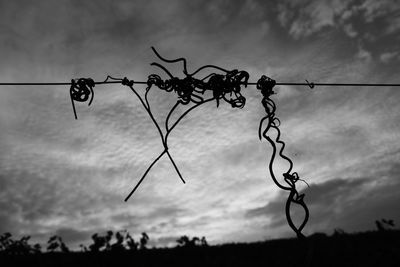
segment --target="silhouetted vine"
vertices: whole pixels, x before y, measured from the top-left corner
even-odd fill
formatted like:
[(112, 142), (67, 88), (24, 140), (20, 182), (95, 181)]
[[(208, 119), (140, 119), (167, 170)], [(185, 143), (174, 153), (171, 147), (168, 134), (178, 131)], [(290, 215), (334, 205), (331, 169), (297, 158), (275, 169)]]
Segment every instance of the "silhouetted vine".
[[(77, 80), (72, 79), (71, 81), (70, 92), (70, 96), (73, 109), (75, 117), (77, 120), (77, 116), (74, 101), (83, 102), (89, 101), (88, 106), (90, 106), (92, 102), (94, 97), (94, 93), (93, 88), (95, 86), (95, 82), (92, 79), (88, 78), (81, 78)], [(91, 96), (90, 100), (89, 100), (89, 96)]]
[[(273, 153), (269, 164), (269, 168), (272, 179), (281, 189), (289, 191), (289, 195), (286, 205), (286, 215), (290, 226), (296, 232), (299, 237), (303, 236), (301, 232), (308, 220), (309, 214), (307, 207), (304, 202), (304, 194), (299, 194), (296, 188), (296, 182), (301, 180), (296, 172), (292, 172), (293, 162), (283, 154), (285, 143), (280, 140), (279, 119), (275, 117), (276, 105), (270, 97), (274, 93), (272, 89), (276, 85), (301, 86), (307, 86), (311, 89), (317, 86), (364, 87), (400, 87), (400, 83), (351, 83), (345, 82), (335, 83), (313, 82), (277, 82), (263, 75), (257, 83), (249, 81), (249, 74), (245, 71), (229, 70), (213, 65), (205, 65), (189, 74), (187, 67), (187, 62), (185, 58), (167, 59), (163, 57), (152, 47), (153, 52), (162, 61), (166, 63), (183, 63), (183, 78), (175, 77), (164, 65), (154, 62), (150, 64), (163, 70), (169, 78), (164, 80), (157, 74), (149, 75), (147, 81), (134, 81), (127, 78), (114, 78), (108, 75), (105, 81), (96, 82), (89, 78), (72, 79), (71, 82), (0, 82), (0, 86), (37, 86), (70, 85), (70, 97), (75, 119), (77, 119), (77, 114), (74, 102), (88, 102), (89, 107), (94, 99), (94, 87), (98, 84), (121, 84), (130, 88), (139, 99), (159, 132), (164, 149), (158, 157), (152, 162), (130, 194), (126, 197), (125, 202), (129, 199), (154, 165), (166, 153), (183, 183), (185, 182), (168, 149), (168, 138), (172, 131), (177, 125), (189, 112), (203, 104), (215, 100), (218, 108), (222, 99), (234, 108), (244, 108), (246, 100), (241, 93), (242, 86), (256, 85), (263, 95), (262, 103), (267, 114), (260, 122), (259, 131), (259, 139), (264, 138), (269, 141), (273, 148)], [(178, 100), (168, 113), (165, 123), (165, 135), (153, 115), (148, 99), (148, 95), (153, 85), (167, 92), (176, 92)], [(277, 181), (272, 167), (276, 156), (277, 149), (276, 144), (282, 145), (278, 155), (289, 163), (288, 171), (283, 174), (283, 179), (287, 185), (283, 185)], [(305, 218), (298, 228), (294, 225), (290, 215), (290, 208), (291, 202), (302, 206), (305, 211)], [(172, 114), (179, 105), (188, 105), (192, 104), (170, 127), (169, 123)], [(134, 88), (135, 83), (148, 85), (143, 99)], [(195, 76), (205, 70), (219, 71), (219, 73), (212, 72), (202, 78), (195, 78)], [(276, 138), (272, 139), (267, 133), (272, 128), (276, 131)], [(212, 97), (206, 98), (204, 94), (208, 91), (212, 91)], [(267, 124), (263, 132), (262, 130), (265, 120)], [(23, 244), (25, 239), (21, 239)]]
[[(109, 82), (109, 80), (116, 81), (120, 81), (122, 85), (128, 86), (138, 98), (157, 129), (163, 145), (164, 149), (151, 163), (135, 186), (125, 199), (126, 202), (137, 189), (157, 161), (166, 154), (170, 160), (182, 182), (186, 183), (169, 151), (168, 144), (168, 138), (172, 131), (185, 116), (191, 111), (203, 104), (216, 100), (217, 108), (221, 99), (228, 103), (234, 108), (243, 108), (245, 104), (246, 100), (241, 94), (241, 86), (247, 87), (247, 83), (250, 75), (244, 71), (233, 70), (229, 71), (217, 66), (211, 65), (202, 66), (191, 74), (188, 73), (185, 58), (181, 58), (173, 60), (165, 59), (152, 47), (153, 50), (159, 59), (167, 63), (172, 63), (183, 62), (183, 68), (184, 78), (180, 78), (172, 75), (166, 67), (158, 63), (152, 63), (151, 65), (158, 67), (166, 73), (169, 78), (164, 80), (157, 74), (152, 74), (148, 76), (146, 90), (143, 98), (133, 87), (135, 82), (126, 78), (114, 78), (109, 75), (103, 83)], [(177, 101), (168, 113), (165, 122), (165, 134), (154, 117), (148, 99), (149, 93), (153, 86), (155, 86), (167, 92), (175, 92), (178, 97)], [(184, 113), (177, 118), (175, 122), (170, 125), (170, 120), (173, 113), (179, 105), (187, 105), (192, 104)], [(211, 73), (200, 79), (193, 76), (207, 69), (219, 70), (225, 74)], [(204, 96), (207, 91), (212, 91), (212, 96), (207, 98)]]
[[(276, 105), (270, 97), (274, 94), (273, 88), (276, 83), (274, 80), (264, 75), (257, 81), (257, 89), (261, 90), (263, 96), (262, 103), (267, 114), (264, 118), (261, 119), (259, 127), (259, 136), (260, 140), (264, 137), (271, 145), (273, 149), (269, 164), (269, 172), (275, 184), (281, 189), (289, 191), (289, 195), (285, 207), (286, 217), (289, 225), (295, 232), (299, 238), (304, 238), (304, 236), (301, 232), (309, 218), (309, 211), (304, 201), (304, 194), (299, 194), (296, 188), (296, 182), (301, 180), (297, 172), (292, 172), (293, 164), (292, 160), (283, 154), (285, 143), (279, 139), (281, 134), (279, 127), (280, 123), (279, 119), (275, 117)], [(278, 153), (280, 157), (286, 160), (289, 164), (288, 170), (283, 174), (283, 178), (287, 185), (283, 185), (278, 181), (273, 168), (274, 163), (277, 152), (277, 147), (276, 143), (280, 144), (281, 148)], [(295, 226), (291, 217), (290, 208), (292, 203), (298, 204), (304, 209), (305, 213), (304, 219), (298, 228)], [(274, 139), (269, 135), (272, 129), (276, 131), (276, 136)], [(264, 124), (266, 125), (263, 131), (262, 129)]]
[[(134, 193), (143, 181), (151, 169), (163, 156), (167, 155), (182, 182), (186, 183), (169, 150), (168, 139), (173, 130), (188, 113), (203, 104), (215, 100), (218, 108), (221, 100), (231, 105), (232, 108), (244, 108), (246, 100), (241, 93), (242, 86), (247, 87), (249, 78), (249, 74), (245, 71), (233, 70), (228, 70), (212, 65), (204, 65), (190, 74), (187, 69), (187, 63), (185, 58), (172, 59), (165, 59), (152, 47), (153, 51), (160, 60), (167, 63), (183, 63), (183, 78), (175, 76), (162, 64), (154, 62), (150, 64), (159, 68), (167, 75), (167, 80), (156, 74), (149, 75), (146, 82), (136, 82), (127, 78), (116, 78), (109, 76), (102, 83), (119, 83), (130, 88), (132, 92), (136, 95), (157, 129), (164, 148), (162, 152), (153, 160), (135, 186), (124, 200), (127, 201)], [(289, 225), (296, 233), (298, 237), (304, 237), (301, 232), (308, 220), (309, 212), (303, 200), (305, 194), (299, 194), (296, 188), (296, 182), (301, 180), (296, 172), (292, 172), (293, 164), (291, 160), (283, 154), (285, 143), (280, 140), (279, 119), (275, 117), (276, 105), (270, 97), (274, 93), (273, 88), (277, 82), (263, 75), (258, 81), (256, 85), (263, 95), (262, 103), (267, 114), (260, 122), (259, 131), (259, 138), (268, 140), (273, 149), (269, 165), (269, 170), (273, 180), (280, 189), (290, 191), (286, 204), (286, 215)], [(149, 93), (154, 86), (167, 92), (174, 92), (177, 96), (177, 101), (168, 112), (163, 129), (154, 117), (149, 101)], [(90, 106), (94, 95), (93, 88), (96, 83), (91, 79), (82, 78), (77, 80), (72, 80), (70, 92), (75, 118), (76, 114), (74, 101), (85, 102), (91, 97), (89, 104)], [(276, 178), (273, 167), (277, 151), (277, 144), (281, 145), (278, 155), (289, 163), (289, 168), (282, 176), (287, 185), (281, 184)], [(305, 218), (299, 227), (295, 226), (291, 218), (290, 209), (292, 203), (300, 205), (305, 211)], [(172, 115), (179, 105), (190, 106), (172, 123), (170, 122)], [(138, 83), (147, 85), (144, 96), (140, 95), (133, 86)], [(194, 76), (208, 70), (218, 71), (220, 73), (210, 72), (200, 79)], [(272, 129), (276, 131), (276, 137), (273, 139), (267, 134)], [(206, 97), (209, 90), (212, 96)], [(266, 122), (266, 128), (262, 130)]]

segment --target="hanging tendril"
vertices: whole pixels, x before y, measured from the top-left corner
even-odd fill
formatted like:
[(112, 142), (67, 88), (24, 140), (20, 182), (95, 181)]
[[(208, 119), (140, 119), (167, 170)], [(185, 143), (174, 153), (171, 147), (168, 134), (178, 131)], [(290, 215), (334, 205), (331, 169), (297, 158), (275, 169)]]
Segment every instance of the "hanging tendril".
[[(75, 119), (78, 119), (75, 106), (74, 101), (83, 102), (85, 102), (89, 100), (88, 106), (90, 106), (92, 102), (94, 97), (94, 93), (93, 88), (95, 86), (95, 82), (90, 78), (82, 78), (78, 79), (71, 79), (70, 95), (72, 106), (74, 113)], [(90, 96), (90, 101), (89, 99)]]
[[(292, 172), (293, 164), (292, 160), (283, 154), (285, 143), (279, 139), (281, 134), (279, 127), (280, 123), (279, 119), (275, 117), (276, 105), (270, 97), (274, 94), (273, 88), (276, 83), (274, 80), (264, 75), (257, 81), (257, 89), (261, 90), (263, 97), (261, 102), (267, 115), (261, 119), (259, 127), (259, 135), (260, 139), (263, 137), (270, 143), (273, 149), (269, 164), (269, 171), (272, 179), (277, 186), (284, 190), (289, 191), (289, 195), (286, 202), (285, 209), (286, 217), (289, 225), (297, 235), (300, 238), (304, 238), (302, 231), (306, 224), (309, 218), (309, 211), (304, 201), (304, 194), (299, 194), (296, 187), (296, 183), (299, 181), (304, 181), (308, 185), (304, 180), (300, 179), (297, 172)], [(288, 170), (282, 174), (285, 184), (280, 183), (277, 179), (273, 168), (277, 152), (281, 158), (285, 159), (289, 164)], [(303, 220), (298, 227), (293, 222), (290, 210), (292, 202), (293, 203), (297, 204), (303, 208), (305, 215)], [(271, 129), (276, 130), (276, 136), (273, 140), (269, 134)], [(276, 143), (281, 145), (281, 148), (278, 152)], [(261, 130), (266, 123), (264, 131)]]
[[(212, 65), (204, 65), (189, 75), (187, 68), (187, 63), (185, 57), (172, 60), (163, 58), (152, 46), (153, 51), (159, 59), (167, 63), (174, 63), (183, 62), (183, 72), (186, 77), (180, 78), (175, 76), (164, 66), (158, 63), (150, 64), (163, 70), (169, 78), (164, 80), (157, 74), (150, 74), (146, 82), (136, 82), (148, 84), (143, 98), (134, 88), (135, 81), (125, 78), (114, 78), (108, 75), (104, 82), (120, 83), (130, 88), (137, 96), (158, 130), (164, 149), (149, 166), (134, 188), (125, 199), (126, 202), (137, 189), (152, 168), (162, 156), (167, 155), (183, 183), (185, 182), (176, 164), (169, 151), (168, 144), (168, 137), (183, 118), (193, 110), (201, 105), (215, 100), (218, 108), (221, 99), (230, 104), (232, 108), (243, 108), (247, 101), (241, 93), (242, 87), (248, 86), (249, 75), (246, 71), (228, 70)], [(263, 95), (262, 104), (267, 115), (260, 120), (258, 133), (260, 139), (265, 138), (271, 145), (273, 149), (268, 168), (272, 179), (278, 187), (289, 192), (285, 207), (286, 217), (289, 225), (300, 238), (304, 238), (302, 231), (309, 218), (309, 212), (304, 200), (304, 194), (299, 194), (296, 188), (296, 182), (301, 181), (306, 182), (300, 178), (297, 172), (292, 172), (293, 164), (292, 160), (284, 154), (285, 143), (280, 138), (280, 120), (275, 116), (276, 104), (271, 98), (274, 93), (273, 88), (277, 83), (272, 79), (264, 75), (258, 80), (256, 85)], [(152, 113), (148, 97), (153, 85), (167, 92), (175, 92), (178, 98), (175, 104), (168, 113), (165, 122), (165, 135)], [(93, 88), (96, 83), (90, 78), (71, 79), (70, 95), (75, 118), (77, 119), (74, 101), (83, 102), (89, 101), (89, 107), (93, 101), (94, 93)], [(277, 155), (289, 163), (287, 171), (282, 174), (284, 183), (278, 181), (273, 169), (275, 161)], [(292, 219), (290, 209), (293, 203), (302, 207), (306, 213), (300, 225), (296, 227)], [(179, 105), (186, 105), (193, 104), (169, 126), (172, 115)], [(209, 73), (201, 79), (193, 77), (202, 71), (211, 69), (221, 71), (222, 73)], [(204, 94), (208, 91), (212, 92), (212, 98), (205, 98)], [(271, 128), (276, 132), (275, 138), (270, 137)], [(276, 148), (279, 143), (280, 149)], [(310, 87), (314, 85), (309, 83)]]

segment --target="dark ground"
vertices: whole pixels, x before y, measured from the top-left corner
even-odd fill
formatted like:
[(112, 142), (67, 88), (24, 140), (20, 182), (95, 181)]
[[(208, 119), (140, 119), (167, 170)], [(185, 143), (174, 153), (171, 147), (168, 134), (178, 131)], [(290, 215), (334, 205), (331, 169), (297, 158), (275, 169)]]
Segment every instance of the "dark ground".
[(285, 239), (245, 244), (227, 244), (218, 246), (198, 247), (161, 248), (134, 251), (110, 252), (79, 252), (63, 253), (57, 252), (23, 256), (13, 255), (0, 255), (0, 266), (7, 266), (143, 266), (274, 266), (396, 266), (400, 266), (400, 230), (378, 231), (355, 234), (340, 234), (329, 236), (322, 234), (314, 234), (305, 240), (291, 239)]

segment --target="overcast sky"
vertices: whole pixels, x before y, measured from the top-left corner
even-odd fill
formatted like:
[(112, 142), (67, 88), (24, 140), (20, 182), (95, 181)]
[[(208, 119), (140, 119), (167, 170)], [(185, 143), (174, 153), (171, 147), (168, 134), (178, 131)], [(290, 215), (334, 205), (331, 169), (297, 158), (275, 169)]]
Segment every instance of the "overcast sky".
[[(185, 118), (170, 138), (170, 150), (187, 183), (182, 185), (167, 157), (160, 160), (128, 203), (123, 201), (150, 163), (163, 149), (155, 127), (129, 88), (118, 85), (96, 85), (93, 105), (76, 103), (79, 120), (74, 120), (68, 86), (1, 86), (0, 94), (0, 234), (7, 231), (16, 235), (29, 234), (37, 240), (45, 240), (53, 234), (60, 234), (69, 245), (89, 244), (91, 233), (128, 229), (134, 236), (146, 231), (157, 245), (172, 244), (180, 235), (205, 236), (211, 243), (255, 241), (295, 235), (286, 223), (284, 208), (287, 194), (274, 185), (266, 168), (272, 151), (267, 141), (258, 141), (258, 122), (264, 115), (260, 92), (251, 86), (242, 91), (248, 102), (243, 109), (233, 109), (227, 104), (208, 103)], [(148, 64), (157, 60), (150, 47), (154, 46), (166, 58), (187, 57), (189, 72), (207, 63), (230, 69), (249, 71), (251, 81), (257, 81), (262, 73), (280, 82), (302, 82), (306, 79), (315, 82), (400, 83), (400, 4), (396, 1), (288, 1), (199, 1), (24, 1), (0, 1), (0, 82), (68, 82), (73, 78), (90, 77), (97, 81), (104, 80), (107, 75), (145, 81), (150, 73), (164, 74)], [(318, 231), (330, 233), (337, 227), (349, 232), (373, 229), (375, 219), (388, 218), (400, 224), (400, 141), (400, 88), (315, 87), (276, 86), (277, 115), (281, 121), (282, 139), (287, 143), (286, 154), (293, 159), (295, 171), (311, 185), (308, 189), (302, 185), (311, 214), (304, 232), (308, 234)], [(154, 88), (149, 95), (157, 117), (161, 123), (177, 96)], [(181, 65), (170, 66), (175, 76), (183, 77)], [(144, 87), (137, 85), (137, 90), (144, 93)]]

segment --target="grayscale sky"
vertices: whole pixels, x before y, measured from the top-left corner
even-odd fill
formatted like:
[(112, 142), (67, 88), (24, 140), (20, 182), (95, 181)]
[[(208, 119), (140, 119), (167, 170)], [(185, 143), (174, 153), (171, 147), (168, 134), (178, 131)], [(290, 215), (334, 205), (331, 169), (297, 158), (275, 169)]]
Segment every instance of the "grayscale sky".
[[(135, 236), (146, 231), (155, 245), (172, 245), (180, 235), (206, 236), (210, 243), (239, 242), (294, 236), (286, 222), (284, 211), (286, 194), (273, 184), (266, 169), (272, 149), (267, 142), (260, 142), (257, 135), (259, 121), (264, 115), (260, 92), (250, 86), (242, 91), (247, 100), (245, 109), (233, 109), (227, 104), (208, 103), (185, 118), (170, 138), (170, 150), (188, 183), (182, 185), (167, 157), (158, 162), (137, 192), (127, 203), (123, 201), (150, 163), (163, 149), (152, 122), (129, 89), (120, 85), (96, 85), (93, 105), (77, 104), (78, 120), (74, 120), (68, 86), (0, 86), (0, 233), (9, 231), (15, 235), (29, 234), (41, 242), (53, 234), (60, 234), (68, 245), (89, 244), (91, 233), (128, 229)], [(69, 82), (72, 78), (89, 77), (101, 82), (108, 75), (145, 81), (150, 73), (164, 74), (148, 64), (157, 60), (150, 47), (154, 46), (167, 58), (187, 57), (189, 71), (207, 64), (248, 71), (253, 82), (264, 73), (280, 82), (302, 82), (306, 79), (314, 82), (400, 83), (400, 5), (398, 1), (321, 1), (258, 0), (236, 1), (105, 1), (19, 0), (0, 2), (0, 82)], [(283, 140), (287, 143), (286, 154), (294, 160), (294, 168), (311, 186), (299, 185), (305, 192), (311, 215), (305, 234), (321, 231), (331, 233), (337, 227), (349, 232), (373, 229), (375, 219), (388, 218), (400, 224), (400, 141), (400, 88), (316, 87), (277, 86), (274, 98), (277, 104)], [(162, 122), (177, 96), (154, 88), (149, 96), (158, 120)], [(169, 66), (175, 75), (182, 77), (181, 65), (176, 64)], [(285, 162), (278, 162), (278, 171), (285, 169)], [(138, 85), (136, 90), (143, 92), (145, 88)]]

